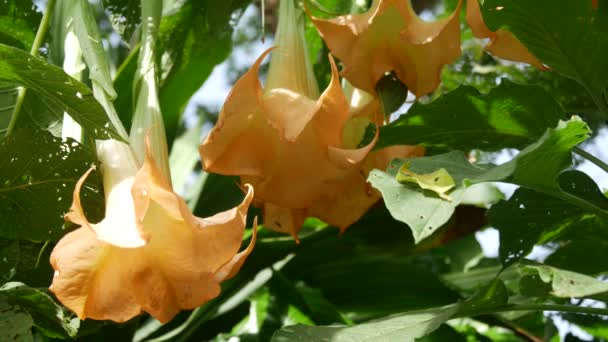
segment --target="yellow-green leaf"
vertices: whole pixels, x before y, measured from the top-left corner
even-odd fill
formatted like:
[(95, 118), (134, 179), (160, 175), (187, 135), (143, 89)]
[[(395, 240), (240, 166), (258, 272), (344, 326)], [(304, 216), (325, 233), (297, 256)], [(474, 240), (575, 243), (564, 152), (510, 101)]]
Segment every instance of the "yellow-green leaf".
[(451, 198), (447, 194), (450, 190), (454, 188), (456, 184), (453, 178), (445, 168), (441, 168), (431, 173), (423, 174), (418, 174), (409, 170), (409, 161), (401, 166), (397, 175), (397, 180), (402, 183), (409, 182), (417, 183), (420, 188), (432, 191), (445, 200), (451, 201)]

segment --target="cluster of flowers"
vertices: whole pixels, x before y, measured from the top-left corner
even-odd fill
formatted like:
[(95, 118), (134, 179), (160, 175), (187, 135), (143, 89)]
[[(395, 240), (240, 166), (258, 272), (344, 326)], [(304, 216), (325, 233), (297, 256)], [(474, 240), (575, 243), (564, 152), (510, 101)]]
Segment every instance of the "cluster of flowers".
[[(407, 0), (374, 0), (369, 12), (342, 16), (329, 20), (310, 17), (331, 51), (342, 63), (343, 88), (332, 54), (328, 58), (331, 65), (331, 79), (327, 88), (320, 94), (307, 54), (301, 15), (292, 0), (281, 0), (275, 49), (264, 52), (245, 75), (238, 80), (223, 107), (216, 126), (199, 148), (205, 171), (240, 177), (247, 195), (239, 206), (209, 218), (196, 218), (172, 188), (168, 168), (166, 150), (154, 149), (154, 141), (137, 144), (147, 146), (138, 161), (128, 144), (115, 141), (98, 143), (106, 200), (106, 217), (98, 224), (89, 223), (82, 210), (79, 192), (88, 173), (77, 183), (72, 208), (65, 218), (81, 227), (65, 236), (56, 246), (50, 259), (56, 272), (51, 289), (60, 301), (80, 317), (124, 322), (144, 311), (165, 323), (182, 310), (196, 307), (219, 295), (221, 282), (237, 273), (255, 244), (255, 229), (249, 246), (239, 253), (248, 208), (251, 202), (263, 208), (265, 225), (274, 230), (290, 234), (297, 240), (299, 229), (306, 217), (314, 216), (344, 230), (362, 216), (381, 196), (365, 182), (368, 172), (374, 168), (384, 169), (391, 159), (422, 156), (425, 149), (414, 146), (395, 146), (371, 152), (378, 138), (378, 128), (371, 142), (361, 144), (368, 125), (381, 126), (385, 121), (375, 89), (378, 80), (391, 71), (417, 96), (428, 94), (438, 88), (442, 66), (453, 62), (460, 54), (460, 0), (454, 14), (435, 22), (425, 22), (418, 17)], [(476, 37), (489, 38), (488, 50), (495, 55), (545, 68), (509, 31), (489, 31), (484, 23), (477, 0), (468, 0), (467, 20)], [(272, 52), (266, 84), (262, 87), (258, 75), (260, 64)]]

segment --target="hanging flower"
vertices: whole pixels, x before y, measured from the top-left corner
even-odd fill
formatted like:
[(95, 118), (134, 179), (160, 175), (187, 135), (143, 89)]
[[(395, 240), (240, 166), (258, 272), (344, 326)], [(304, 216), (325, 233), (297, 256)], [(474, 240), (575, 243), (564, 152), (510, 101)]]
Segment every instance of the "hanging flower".
[(467, 0), (466, 20), (476, 38), (489, 38), (489, 42), (485, 49), (493, 55), (497, 57), (512, 61), (526, 63), (532, 65), (541, 70), (547, 70), (547, 67), (542, 64), (535, 56), (531, 54), (525, 46), (509, 31), (501, 29), (494, 32), (490, 31), (484, 22), (482, 16), (478, 0)]
[[(357, 170), (353, 170), (342, 182), (342, 190), (336, 193), (325, 194), (306, 212), (307, 216), (321, 217), (327, 222), (343, 230), (355, 222), (371, 207), (381, 199), (381, 193), (367, 183), (369, 172), (373, 169), (385, 170), (392, 159), (419, 157), (424, 156), (425, 150), (422, 146), (397, 145), (370, 152)], [(352, 87), (349, 83), (345, 82), (345, 92), (350, 101), (350, 118), (343, 132), (343, 145), (348, 146), (357, 145), (362, 139), (369, 123), (375, 123), (377, 128), (385, 123), (379, 100), (368, 93)]]
[[(162, 322), (167, 322), (183, 309), (192, 309), (219, 295), (221, 282), (235, 275), (251, 252), (256, 240), (256, 229), (247, 248), (239, 253), (246, 221), (247, 210), (253, 198), (253, 187), (245, 185), (246, 195), (242, 203), (237, 207), (208, 218), (198, 218), (191, 213), (183, 199), (174, 193), (171, 185), (166, 138), (157, 95), (158, 91), (154, 53), (155, 36), (162, 11), (162, 0), (142, 0), (143, 43), (137, 70), (138, 88), (136, 109), (128, 145), (114, 140), (96, 141), (97, 153), (101, 165), (106, 207), (105, 217), (100, 223), (92, 223), (87, 220), (81, 204), (80, 191), (92, 168), (77, 182), (71, 207), (65, 219), (82, 226), (62, 237), (50, 255), (55, 274), (50, 289), (63, 304), (83, 319), (88, 318), (124, 322), (145, 311)], [(102, 98), (108, 114), (115, 113), (113, 106)], [(114, 123), (124, 132), (119, 120)]]
[(443, 65), (451, 63), (460, 55), (460, 39), (459, 16), (461, 1), (452, 15), (447, 18), (434, 22), (425, 22), (416, 15), (408, 0), (374, 0), (369, 11), (362, 14), (351, 14), (328, 20), (310, 17), (331, 51), (344, 65), (342, 75), (356, 87), (370, 93), (375, 93), (375, 85), (386, 72), (394, 71), (396, 75), (415, 95), (420, 96), (434, 91), (440, 83), (440, 72)]
[(143, 166), (139, 170), (129, 147), (121, 142), (110, 140), (100, 143), (98, 148), (106, 196), (106, 217), (98, 224), (90, 223), (85, 216), (80, 201), (80, 190), (91, 169), (78, 182), (74, 192), (74, 200), (66, 219), (81, 226), (61, 239), (51, 254), (51, 263), (56, 272), (50, 289), (64, 305), (73, 311), (82, 319), (88, 318), (124, 322), (145, 311), (162, 322), (167, 322), (182, 309), (193, 309), (220, 294), (220, 283), (237, 272), (255, 244), (255, 232), (248, 247), (239, 253), (248, 208), (253, 196), (253, 189), (247, 185), (247, 195), (238, 207), (209, 218), (199, 218), (192, 215), (182, 198), (174, 193), (169, 183), (158, 168), (149, 149)]
[[(242, 182), (253, 184), (256, 193), (254, 202), (264, 208), (265, 225), (275, 230), (288, 233), (296, 238), (304, 218), (312, 214), (333, 224), (332, 217), (316, 211), (310, 211), (319, 201), (344, 191), (349, 185), (343, 181), (358, 174), (363, 161), (375, 143), (377, 133), (370, 143), (362, 147), (345, 147), (342, 140), (343, 131), (350, 118), (348, 104), (341, 88), (336, 65), (330, 56), (331, 80), (326, 90), (319, 96), (315, 79), (307, 56), (302, 24), (298, 20), (292, 0), (281, 1), (278, 31), (275, 38), (278, 48), (273, 51), (266, 84), (263, 88), (258, 79), (258, 70), (262, 61), (270, 51), (266, 51), (243, 77), (238, 80), (228, 97), (221, 112), (216, 126), (201, 145), (200, 150), (205, 169), (210, 172), (240, 176)], [(350, 222), (339, 225), (344, 229)], [(355, 216), (360, 216), (364, 212), (358, 211)]]

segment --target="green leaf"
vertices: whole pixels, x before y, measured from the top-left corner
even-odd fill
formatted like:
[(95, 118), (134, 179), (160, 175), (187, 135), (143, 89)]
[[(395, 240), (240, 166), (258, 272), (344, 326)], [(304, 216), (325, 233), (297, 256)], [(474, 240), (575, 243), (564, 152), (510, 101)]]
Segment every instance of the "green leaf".
[(3, 285), (0, 289), (0, 298), (3, 298), (6, 302), (27, 312), (34, 320), (34, 326), (48, 337), (57, 338), (64, 338), (75, 337), (81, 321), (61, 306), (54, 302), (50, 295), (44, 292), (27, 286), (21, 283), (12, 282)]
[(192, 175), (196, 166), (200, 159), (198, 148), (201, 140), (202, 130), (205, 120), (200, 120), (196, 125), (188, 130), (174, 141), (169, 158), (169, 161), (171, 173), (171, 178), (173, 186), (178, 192), (183, 193), (187, 190), (185, 187), (188, 177)]
[(82, 55), (88, 67), (90, 79), (101, 86), (110, 99), (114, 99), (117, 95), (114, 90), (110, 72), (110, 68), (103, 45), (101, 43), (101, 38), (93, 10), (90, 4), (85, 0), (62, 0), (65, 7), (69, 9), (70, 13), (64, 20), (71, 22), (73, 26), (74, 32), (78, 38), (79, 44), (82, 51)]
[(140, 0), (103, 0), (102, 4), (109, 13), (110, 21), (114, 30), (122, 36), (123, 40), (129, 42), (136, 28), (140, 23), (141, 19)]
[[(599, 260), (608, 260), (608, 240), (598, 239), (593, 235), (584, 240), (568, 241), (565, 246), (560, 247), (557, 251), (550, 255), (544, 262), (548, 265), (589, 275), (598, 274), (608, 271), (608, 265), (604, 262), (596, 262)], [(605, 225), (603, 229), (608, 229)]]
[[(466, 185), (494, 181), (506, 182), (533, 189), (566, 201), (589, 213), (595, 214), (606, 220), (608, 212), (597, 205), (597, 199), (587, 200), (579, 197), (565, 186), (561, 187), (557, 178), (563, 170), (572, 165), (571, 149), (586, 139), (589, 129), (579, 118), (575, 117), (568, 122), (560, 122), (556, 128), (548, 130), (537, 142), (528, 146), (512, 160), (502, 165), (474, 165), (469, 163), (462, 153), (454, 152), (435, 156), (393, 161), (387, 172), (374, 170), (370, 173), (369, 180), (372, 185), (382, 192), (386, 204), (394, 218), (408, 224), (412, 230), (416, 243), (431, 234), (437, 227), (445, 223), (451, 215), (455, 206), (461, 201)], [(395, 178), (395, 170), (405, 163), (410, 163), (410, 170), (416, 173), (429, 173), (442, 168), (446, 169), (458, 186), (449, 193), (453, 201), (445, 201), (416, 187), (400, 184)]]
[(50, 283), (52, 279), (54, 271), (48, 261), (50, 257), (51, 249), (47, 243), (39, 243), (23, 240), (13, 240), (0, 238), (0, 259), (3, 266), (0, 272), (8, 271), (8, 273), (0, 273), (0, 278), (4, 282), (9, 281), (16, 281), (29, 284), (38, 287), (47, 287)]
[(7, 128), (16, 102), (18, 92), (18, 88), (10, 85), (4, 85), (0, 84), (0, 135), (3, 135)]
[(608, 58), (608, 20), (606, 11), (598, 10), (592, 10), (592, 1), (562, 1), (558, 4), (551, 0), (539, 0), (535, 1), (521, 0), (484, 0), (482, 8), (483, 19), (492, 32), (504, 27), (512, 32), (532, 53), (544, 63), (556, 71), (577, 81), (586, 88), (596, 102), (604, 103), (604, 110), (606, 105), (601, 97), (608, 84), (608, 67), (605, 62)]
[(6, 282), (12, 278), (16, 274), (17, 270), (17, 266), (19, 262), (19, 241), (0, 239), (0, 283)]
[[(608, 298), (606, 294), (608, 291), (608, 282), (604, 282), (592, 277), (575, 272), (564, 270), (549, 266), (527, 261), (517, 266), (522, 277), (520, 281), (520, 288), (523, 295), (530, 294), (534, 296), (545, 293), (549, 295), (561, 298), (571, 298), (596, 297), (600, 294), (602, 299)], [(526, 286), (521, 286), (523, 282)]]
[(310, 326), (298, 325), (285, 327), (275, 333), (272, 339), (273, 342), (301, 341), (330, 341), (334, 342), (381, 341), (409, 341), (413, 342), (416, 338), (424, 336), (438, 328), (441, 324), (448, 320), (457, 310), (459, 306), (448, 306), (426, 310), (407, 312), (407, 313), (390, 316), (379, 320), (350, 327), (337, 325), (333, 326)]
[(462, 317), (474, 314), (473, 313), (502, 306), (507, 304), (509, 297), (507, 289), (505, 285), (499, 277), (493, 279), (490, 283), (480, 288), (468, 299), (460, 304), (458, 310), (458, 315)]
[[(47, 63), (40, 59), (32, 56), (24, 51), (0, 44), (0, 81), (25, 87), (37, 95), (44, 102), (51, 106), (60, 107), (82, 126), (84, 131), (90, 133), (95, 139), (106, 139), (111, 138), (122, 140), (110, 123), (102, 107), (93, 97), (89, 88), (67, 75), (62, 69)], [(63, 119), (63, 115), (58, 115), (53, 110), (49, 116), (44, 118), (44, 122), (40, 124), (46, 128), (55, 124)]]
[(27, 342), (33, 342), (34, 340), (31, 330), (34, 322), (32, 317), (26, 312), (19, 307), (11, 305), (0, 295), (0, 340), (4, 341)]
[(42, 15), (37, 11), (35, 6), (31, 1), (11, 0), (5, 0), (0, 7), (0, 44), (10, 45), (21, 49), (29, 51), (33, 43), (36, 31)]
[[(433, 233), (448, 221), (464, 197), (467, 190), (463, 184), (465, 177), (473, 172), (483, 172), (483, 169), (474, 168), (467, 162), (462, 153), (452, 152), (447, 154), (435, 156), (393, 161), (386, 172), (378, 170), (372, 170), (368, 178), (372, 186), (381, 192), (385, 203), (391, 214), (396, 220), (406, 223), (411, 230), (416, 243), (418, 243)], [(451, 166), (446, 168), (457, 186), (449, 194), (451, 201), (444, 200), (434, 193), (413, 185), (400, 183), (396, 178), (398, 169), (404, 164), (410, 162), (410, 170), (421, 174), (433, 172), (447, 165)]]
[(400, 81), (393, 72), (390, 74), (386, 75), (379, 80), (376, 85), (376, 92), (378, 93), (378, 97), (382, 106), (383, 112), (385, 116), (389, 116), (403, 105), (407, 97), (408, 91), (407, 86)]
[(478, 149), (493, 151), (505, 148), (521, 148), (539, 138), (547, 128), (555, 125), (558, 120), (566, 118), (564, 111), (548, 92), (537, 86), (520, 86), (503, 79), (501, 84), (485, 95), (478, 92), (474, 87), (462, 86), (428, 104), (417, 102), (409, 109), (407, 113), (388, 125), (381, 128), (379, 141), (376, 148), (402, 144), (431, 146), (464, 150)]
[[(66, 233), (63, 216), (69, 209), (75, 184), (85, 171), (95, 163), (95, 157), (81, 145), (72, 140), (63, 141), (44, 131), (19, 130), (0, 142), (0, 153), (3, 157), (0, 167), (0, 215), (3, 219), (0, 225), (0, 237), (12, 239), (23, 239), (43, 241), (48, 240), (57, 240)], [(90, 218), (94, 221), (102, 216), (103, 206), (103, 197), (100, 193), (96, 177), (90, 177), (81, 190), (85, 208), (94, 208)]]
[(245, 8), (252, 1), (248, 0), (214, 1), (210, 0), (198, 1), (190, 0), (185, 3), (181, 9), (174, 14), (163, 18), (159, 34), (159, 46), (168, 57), (162, 67), (164, 76), (161, 82), (160, 103), (165, 122), (169, 142), (173, 140), (182, 111), (190, 98), (200, 87), (210, 74), (214, 67), (228, 57), (232, 48), (232, 25)]
[[(489, 210), (488, 215), (491, 224), (500, 231), (500, 239), (499, 256), (504, 265), (509, 264), (523, 257), (532, 251), (535, 244), (551, 241), (571, 231), (580, 229), (582, 221), (591, 220), (599, 227), (606, 227), (602, 222), (579, 207), (574, 206), (567, 201), (521, 187), (511, 197), (508, 201), (503, 201), (495, 205)], [(564, 191), (568, 191), (603, 209), (608, 209), (608, 199), (605, 198), (591, 178), (582, 172), (573, 170), (562, 173), (558, 179), (560, 186)], [(526, 217), (525, 221), (521, 221), (521, 217)]]
[(303, 243), (294, 258), (287, 264), (282, 272), (285, 276), (295, 281), (300, 280), (308, 286), (320, 290), (327, 299), (349, 318), (356, 322), (363, 321), (405, 311), (451, 304), (458, 299), (457, 294), (445, 286), (434, 272), (413, 255), (414, 246), (411, 236), (402, 223), (392, 220), (384, 207), (371, 209), (362, 219), (352, 226), (339, 238), (332, 237), (315, 242)]

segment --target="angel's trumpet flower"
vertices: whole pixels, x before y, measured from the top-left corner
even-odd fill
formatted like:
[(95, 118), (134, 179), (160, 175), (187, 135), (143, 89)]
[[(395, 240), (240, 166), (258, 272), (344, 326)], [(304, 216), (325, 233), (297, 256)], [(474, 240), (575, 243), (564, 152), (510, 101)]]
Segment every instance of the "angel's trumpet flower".
[(435, 90), (440, 82), (440, 74), (442, 66), (453, 62), (460, 54), (460, 39), (459, 16), (461, 0), (459, 0), (456, 10), (447, 18), (434, 22), (425, 22), (417, 16), (412, 8), (409, 0), (374, 0), (369, 11), (362, 14), (352, 14), (329, 19), (310, 17), (331, 51), (345, 66), (341, 74), (356, 87), (370, 93), (375, 93), (376, 83), (388, 72), (393, 71), (400, 80), (417, 96), (422, 96)]
[[(73, 311), (82, 319), (88, 318), (124, 322), (145, 311), (163, 323), (169, 321), (182, 309), (192, 309), (219, 295), (221, 282), (235, 275), (251, 252), (256, 240), (255, 228), (249, 246), (239, 253), (246, 221), (247, 210), (253, 198), (253, 187), (245, 185), (247, 193), (242, 203), (237, 207), (208, 218), (198, 218), (191, 213), (183, 199), (174, 193), (171, 185), (165, 136), (157, 95), (157, 87), (153, 54), (154, 38), (151, 33), (158, 22), (161, 13), (159, 0), (142, 2), (143, 16), (146, 20), (143, 46), (138, 67), (141, 77), (137, 106), (129, 145), (115, 140), (97, 141), (97, 153), (101, 164), (106, 208), (105, 217), (100, 223), (92, 223), (87, 220), (81, 204), (80, 191), (92, 168), (77, 182), (71, 207), (65, 219), (82, 226), (62, 237), (50, 255), (55, 274), (50, 289), (65, 306)], [(157, 22), (149, 24), (150, 18), (157, 18)], [(157, 12), (146, 15), (149, 9)], [(109, 109), (114, 110), (109, 101)]]
[[(313, 215), (344, 229), (363, 214), (364, 210), (349, 213), (349, 220), (336, 219), (333, 214), (315, 209), (321, 201), (334, 199), (349, 188), (350, 184), (345, 179), (360, 181), (356, 176), (360, 171), (361, 164), (377, 140), (377, 133), (369, 144), (360, 147), (356, 144), (345, 146), (342, 139), (345, 127), (350, 118), (349, 106), (341, 88), (336, 65), (331, 57), (331, 82), (319, 97), (315, 79), (307, 57), (303, 29), (296, 15), (293, 0), (283, 0), (280, 4), (280, 12), (278, 30), (275, 41), (278, 47), (273, 52), (266, 84), (263, 88), (258, 79), (258, 70), (262, 61), (269, 51), (265, 52), (245, 75), (238, 80), (225, 102), (216, 125), (199, 148), (206, 171), (240, 176), (242, 182), (252, 184), (256, 190), (254, 202), (264, 207), (266, 225), (275, 230), (292, 234), (295, 238), (306, 216)], [(367, 189), (364, 181), (355, 185), (365, 197)]]
[(173, 192), (171, 186), (157, 167), (152, 154), (148, 151), (144, 164), (139, 170), (129, 147), (121, 142), (111, 140), (99, 143), (98, 152), (102, 167), (104, 188), (106, 195), (106, 217), (96, 225), (87, 221), (80, 201), (80, 190), (91, 169), (78, 182), (74, 192), (74, 201), (66, 219), (81, 226), (61, 239), (52, 252), (51, 263), (55, 271), (51, 290), (64, 305), (73, 311), (82, 319), (87, 318), (124, 322), (145, 311), (162, 322), (167, 322), (182, 309), (192, 309), (217, 296), (220, 291), (220, 283), (236, 273), (254, 246), (255, 233), (248, 248), (239, 253), (248, 208), (253, 196), (253, 190), (249, 185), (246, 197), (238, 207), (205, 219), (193, 216), (183, 199)]

